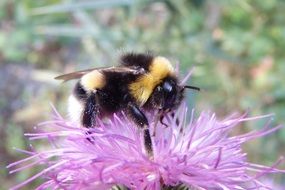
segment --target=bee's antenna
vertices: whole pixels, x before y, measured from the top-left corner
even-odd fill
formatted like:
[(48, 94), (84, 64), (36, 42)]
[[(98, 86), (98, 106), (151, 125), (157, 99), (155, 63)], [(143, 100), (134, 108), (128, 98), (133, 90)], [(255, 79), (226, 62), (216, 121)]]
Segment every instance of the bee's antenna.
[(183, 85), (183, 89), (185, 89), (186, 88), (195, 90), (200, 91), (200, 88), (198, 87), (185, 85), (184, 87)]

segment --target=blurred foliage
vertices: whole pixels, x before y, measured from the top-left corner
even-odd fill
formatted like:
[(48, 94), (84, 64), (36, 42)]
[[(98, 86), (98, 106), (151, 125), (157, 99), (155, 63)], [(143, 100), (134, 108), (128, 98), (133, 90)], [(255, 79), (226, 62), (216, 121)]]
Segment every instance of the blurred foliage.
[[(144, 52), (150, 50), (158, 54), (164, 55), (172, 59), (175, 63), (179, 62), (182, 75), (194, 66), (196, 67), (190, 84), (199, 86), (204, 90), (200, 93), (188, 92), (189, 103), (195, 106), (195, 110), (214, 110), (220, 118), (233, 112), (243, 112), (248, 110), (249, 115), (276, 113), (272, 125), (284, 124), (285, 112), (285, 87), (284, 83), (285, 67), (284, 61), (285, 37), (285, 21), (284, 16), (285, 2), (281, 0), (264, 1), (260, 0), (219, 0), (215, 1), (197, 0), (158, 0), (154, 1), (116, 0), (47, 0), (43, 1), (25, 0), (1, 0), (0, 5), (0, 108), (0, 136), (2, 142), (0, 146), (1, 189), (6, 189), (12, 185), (22, 181), (36, 172), (31, 170), (18, 174), (9, 175), (4, 166), (24, 156), (11, 148), (14, 147), (27, 149), (30, 142), (21, 134), (33, 130), (33, 125), (49, 118), (51, 101), (64, 115), (66, 106), (66, 100), (72, 84), (61, 85), (52, 79), (56, 74), (92, 67), (115, 64), (119, 54), (126, 51), (135, 51)], [(250, 160), (256, 162), (270, 165), (280, 155), (285, 155), (285, 128), (263, 139), (254, 141), (244, 148), (249, 152)], [(252, 122), (234, 133), (240, 133), (259, 128), (266, 123), (262, 122)], [(34, 182), (27, 189), (36, 186)], [(282, 176), (276, 179), (282, 181)], [(44, 143), (37, 146), (44, 147)]]

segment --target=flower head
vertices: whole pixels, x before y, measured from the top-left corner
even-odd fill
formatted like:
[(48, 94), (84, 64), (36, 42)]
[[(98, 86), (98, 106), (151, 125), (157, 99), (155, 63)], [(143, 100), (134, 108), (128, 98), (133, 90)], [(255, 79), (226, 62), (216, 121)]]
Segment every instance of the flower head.
[[(14, 172), (38, 165), (46, 167), (41, 172), (15, 187), (16, 189), (39, 177), (46, 179), (38, 189), (50, 188), (55, 189), (108, 189), (114, 185), (120, 184), (131, 189), (165, 189), (177, 186), (182, 184), (190, 188), (205, 189), (257, 189), (262, 188), (271, 189), (259, 181), (259, 177), (269, 173), (285, 171), (276, 169), (275, 165), (270, 167), (254, 164), (247, 161), (246, 153), (242, 151), (241, 145), (250, 140), (273, 132), (281, 127), (269, 128), (268, 126), (261, 130), (237, 136), (230, 136), (229, 133), (233, 128), (238, 126), (241, 122), (258, 119), (263, 117), (247, 118), (240, 116), (233, 116), (221, 121), (216, 118), (215, 114), (203, 111), (195, 120), (194, 112), (188, 113), (186, 105), (182, 105), (176, 112), (174, 116), (167, 115), (164, 120), (167, 126), (159, 123), (154, 127), (156, 118), (155, 114), (149, 114), (150, 125), (154, 150), (153, 157), (149, 157), (144, 149), (142, 132), (122, 114), (116, 115), (111, 119), (98, 122), (98, 127), (90, 129), (81, 128), (63, 119), (57, 112), (54, 120), (40, 125), (42, 131), (32, 134), (26, 134), (31, 140), (44, 139), (50, 141), (50, 149), (30, 152), (24, 151), (29, 157), (8, 166)], [(17, 165), (25, 163), (24, 167), (17, 169)]]

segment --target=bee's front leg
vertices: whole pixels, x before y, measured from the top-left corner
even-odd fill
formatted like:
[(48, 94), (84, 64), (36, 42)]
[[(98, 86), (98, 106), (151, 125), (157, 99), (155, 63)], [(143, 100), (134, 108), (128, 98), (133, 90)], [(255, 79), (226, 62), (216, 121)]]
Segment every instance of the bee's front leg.
[(133, 120), (136, 125), (143, 129), (144, 135), (144, 145), (149, 156), (152, 156), (153, 154), (152, 142), (150, 133), (149, 128), (149, 124), (147, 119), (144, 113), (140, 110), (138, 106), (132, 103), (129, 103), (127, 107), (127, 113), (131, 120)]

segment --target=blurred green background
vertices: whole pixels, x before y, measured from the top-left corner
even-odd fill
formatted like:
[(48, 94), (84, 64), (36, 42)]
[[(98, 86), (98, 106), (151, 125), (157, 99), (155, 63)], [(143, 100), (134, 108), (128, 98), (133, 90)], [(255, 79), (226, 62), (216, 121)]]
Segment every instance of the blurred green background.
[[(195, 70), (189, 83), (200, 87), (204, 90), (200, 93), (188, 92), (188, 100), (190, 105), (194, 106), (198, 113), (202, 110), (213, 110), (221, 118), (234, 112), (243, 112), (248, 111), (250, 116), (276, 113), (271, 126), (284, 123), (285, 113), (285, 1), (281, 0), (272, 0), (268, 1), (258, 0), (218, 0), (214, 1), (206, 0), (159, 0), (155, 1), (113, 0), (0, 0), (0, 7), (0, 166), (0, 189), (6, 189), (35, 174), (36, 170), (29, 170), (16, 174), (9, 175), (4, 166), (25, 156), (15, 151), (13, 147), (28, 149), (31, 143), (24, 137), (23, 133), (33, 131), (33, 126), (50, 118), (51, 108), (50, 103), (54, 104), (61, 114), (66, 115), (66, 101), (72, 87), (72, 83), (61, 84), (53, 79), (56, 75), (81, 69), (106, 65), (115, 65), (121, 52), (132, 51), (144, 52), (150, 50), (158, 54), (169, 57), (175, 63), (179, 62), (182, 76), (195, 65)], [(285, 156), (285, 128), (267, 137), (252, 141), (244, 147), (248, 153), (250, 161), (268, 165), (272, 164), (281, 155)], [(249, 122), (232, 133), (239, 134), (255, 129), (260, 129), (267, 121), (263, 120), (256, 122)], [(279, 184), (285, 181), (284, 175), (278, 175), (273, 178)], [(35, 181), (23, 189), (32, 189), (40, 181)], [(283, 163), (280, 168), (285, 168)]]

